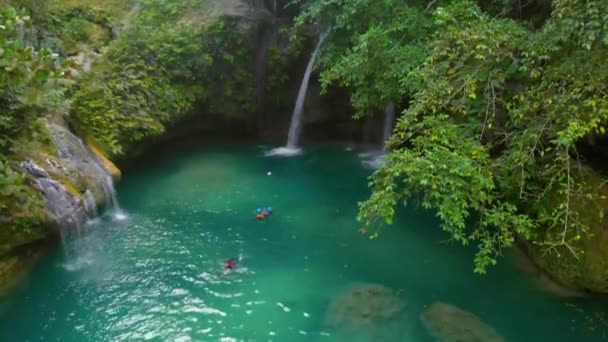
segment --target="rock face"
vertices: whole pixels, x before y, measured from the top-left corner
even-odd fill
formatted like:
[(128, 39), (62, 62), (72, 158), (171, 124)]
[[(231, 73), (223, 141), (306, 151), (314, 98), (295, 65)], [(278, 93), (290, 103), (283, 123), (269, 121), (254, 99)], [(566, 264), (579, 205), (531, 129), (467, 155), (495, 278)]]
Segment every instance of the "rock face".
[[(608, 294), (608, 222), (605, 217), (608, 212), (608, 188), (602, 176), (588, 167), (582, 167), (582, 183), (586, 185), (581, 194), (589, 193), (595, 196), (591, 199), (584, 196), (573, 197), (570, 203), (571, 210), (580, 217), (580, 222), (589, 228), (588, 234), (581, 234), (580, 239), (576, 239), (574, 232), (567, 236), (567, 240), (571, 240), (574, 247), (581, 252), (575, 257), (566, 247), (558, 247), (556, 252), (547, 252), (542, 247), (532, 244), (525, 244), (526, 253), (536, 264), (556, 281), (571, 289), (594, 293)], [(553, 196), (545, 196), (547, 201), (555, 200)]]
[(396, 295), (395, 291), (382, 285), (371, 284), (350, 289), (337, 296), (330, 305), (326, 322), (326, 326), (330, 329), (334, 329), (350, 331), (363, 331), (368, 332), (381, 329), (389, 322), (402, 318), (406, 308), (406, 304)]
[(25, 161), (20, 164), (21, 168), (29, 175), (35, 188), (40, 192), (44, 200), (48, 216), (64, 233), (72, 229), (77, 228), (86, 221), (87, 217), (95, 215), (97, 206), (114, 201), (114, 195), (113, 178), (120, 178), (120, 171), (97, 149), (85, 146), (83, 141), (63, 126), (55, 124), (48, 124), (47, 129), (55, 144), (56, 154), (35, 153), (30, 156), (32, 160)]
[(431, 305), (421, 314), (420, 318), (423, 325), (431, 336), (435, 338), (437, 342), (503, 342), (505, 341), (493, 328), (486, 324), (473, 314), (457, 307), (446, 303), (436, 302)]
[[(31, 175), (35, 188), (42, 194), (45, 199), (45, 205), (49, 218), (60, 227), (74, 227), (83, 223), (87, 217), (85, 208), (79, 199), (68, 191), (66, 187), (59, 182), (51, 178), (45, 173), (36, 173)], [(28, 165), (25, 169), (41, 169), (31, 161), (29, 161), (21, 165)]]

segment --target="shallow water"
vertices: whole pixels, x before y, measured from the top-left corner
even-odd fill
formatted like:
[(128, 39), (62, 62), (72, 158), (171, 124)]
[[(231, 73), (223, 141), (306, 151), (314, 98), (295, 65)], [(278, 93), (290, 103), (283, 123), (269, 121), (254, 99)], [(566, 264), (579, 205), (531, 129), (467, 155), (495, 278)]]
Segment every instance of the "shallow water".
[[(121, 203), (129, 219), (118, 221), (109, 216), (92, 221), (81, 236), (69, 242), (65, 248), (58, 247), (37, 265), (27, 280), (12, 296), (0, 299), (0, 341), (271, 341), (433, 341), (418, 319), (425, 307), (437, 301), (453, 304), (478, 316), (508, 341), (601, 341), (607, 330), (602, 310), (607, 304), (596, 300), (564, 300), (542, 293), (506, 259), (485, 276), (473, 275), (471, 251), (440, 242), (446, 239), (432, 214), (408, 209), (401, 210), (395, 227), (385, 229), (375, 241), (359, 233), (356, 221), (357, 202), (367, 197), (366, 178), (371, 171), (361, 165), (357, 152), (322, 147), (291, 158), (263, 156), (266, 149), (228, 147), (193, 151), (142, 165), (139, 170), (128, 172), (118, 190)], [(392, 288), (406, 306), (404, 312), (369, 326), (330, 327), (326, 324), (333, 319), (328, 311), (334, 298), (347, 290), (367, 284), (380, 284)], [(273, 206), (274, 215), (261, 223), (253, 219), (256, 207)], [(222, 278), (223, 261), (231, 256), (240, 259), (236, 271)]]

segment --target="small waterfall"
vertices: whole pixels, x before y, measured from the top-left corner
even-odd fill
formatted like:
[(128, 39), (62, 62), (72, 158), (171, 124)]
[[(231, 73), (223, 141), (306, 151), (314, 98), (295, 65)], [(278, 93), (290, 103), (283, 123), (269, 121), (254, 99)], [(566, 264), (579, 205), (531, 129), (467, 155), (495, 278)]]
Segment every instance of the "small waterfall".
[(74, 197), (61, 183), (51, 178), (47, 172), (42, 167), (31, 161), (27, 161), (20, 164), (23, 169), (32, 177), (34, 186), (37, 189), (42, 193), (45, 199), (45, 206), (50, 216), (57, 224), (61, 237), (63, 241), (74, 229), (79, 235), (82, 225), (86, 222), (87, 214), (84, 209), (78, 198)]
[(362, 160), (362, 163), (366, 166), (373, 169), (377, 169), (385, 162), (386, 158), (386, 154), (388, 151), (387, 141), (389, 140), (393, 130), (395, 118), (395, 114), (396, 108), (395, 103), (391, 101), (386, 104), (384, 111), (385, 116), (384, 119), (383, 131), (382, 140), (382, 146), (380, 149), (376, 148), (374, 150), (362, 153), (359, 155)]
[(383, 138), (382, 143), (384, 152), (386, 152), (387, 148), (386, 144), (390, 137), (392, 132), (395, 118), (395, 104), (391, 101), (386, 105), (384, 113), (385, 113), (385, 118), (383, 132)]
[(316, 57), (323, 43), (328, 36), (329, 30), (322, 34), (316, 47), (307, 65), (299, 90), (291, 121), (287, 143), (287, 147), (293, 149), (297, 148), (299, 140), (301, 128), (303, 109), (309, 82)]
[(50, 125), (50, 131), (54, 137), (58, 152), (60, 158), (76, 166), (78, 169), (95, 178), (97, 183), (103, 191), (105, 197), (105, 201), (110, 213), (117, 219), (123, 219), (127, 217), (122, 210), (116, 197), (114, 185), (112, 177), (110, 173), (99, 159), (85, 147), (81, 139), (73, 134), (68, 130), (60, 126), (54, 125)]
[(88, 188), (83, 195), (83, 203), (85, 210), (89, 217), (89, 218), (93, 218), (97, 216), (98, 212), (97, 211), (97, 205), (92, 193)]

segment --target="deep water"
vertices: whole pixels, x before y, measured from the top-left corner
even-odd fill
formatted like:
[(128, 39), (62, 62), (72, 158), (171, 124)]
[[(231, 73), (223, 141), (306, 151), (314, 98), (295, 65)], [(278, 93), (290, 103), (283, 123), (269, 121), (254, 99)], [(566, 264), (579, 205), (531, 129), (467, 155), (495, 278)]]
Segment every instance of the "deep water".
[[(326, 147), (306, 150), (302, 155), (288, 158), (263, 156), (266, 148), (223, 147), (199, 149), (140, 164), (138, 169), (127, 172), (117, 192), (128, 219), (120, 222), (104, 216), (88, 224), (81, 234), (56, 249), (38, 263), (20, 288), (8, 297), (0, 298), (0, 341), (287, 341), (434, 341), (420, 322), (420, 313), (433, 302), (449, 303), (474, 314), (509, 342), (601, 341), (608, 330), (603, 312), (607, 302), (589, 299), (562, 299), (544, 293), (515, 268), (511, 259), (504, 259), (485, 276), (473, 275), (472, 250), (447, 243), (432, 213), (407, 208), (400, 211), (395, 226), (384, 229), (376, 240), (360, 233), (356, 221), (357, 203), (368, 195), (366, 178), (371, 171), (361, 166), (357, 151)], [(330, 311), (332, 300), (346, 290), (378, 283), (394, 290), (395, 295), (378, 301), (400, 309), (386, 313), (382, 306), (369, 306), (364, 298), (348, 303), (339, 313), (355, 311), (367, 304), (365, 314), (357, 319), (335, 317)], [(275, 214), (261, 223), (253, 218), (256, 207), (272, 206)], [(222, 278), (223, 260), (232, 257), (239, 259), (236, 271)]]

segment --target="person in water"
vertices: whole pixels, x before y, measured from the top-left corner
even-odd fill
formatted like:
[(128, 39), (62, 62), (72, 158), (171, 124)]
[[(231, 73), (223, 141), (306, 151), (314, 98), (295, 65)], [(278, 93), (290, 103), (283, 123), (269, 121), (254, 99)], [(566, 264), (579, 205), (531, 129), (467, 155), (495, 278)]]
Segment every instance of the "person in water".
[(265, 219), (266, 217), (271, 216), (273, 212), (272, 207), (268, 207), (263, 209), (261, 208), (257, 208), (256, 213), (256, 219), (261, 221)]
[(224, 268), (229, 270), (233, 270), (236, 266), (236, 260), (233, 258), (229, 259), (224, 262)]
[(264, 214), (265, 208), (263, 211), (262, 208), (257, 208), (256, 211), (256, 219), (261, 221), (264, 220), (265, 216)]
[(226, 275), (232, 271), (236, 268), (237, 263), (236, 259), (232, 258), (227, 260), (224, 263), (224, 271), (222, 275)]

